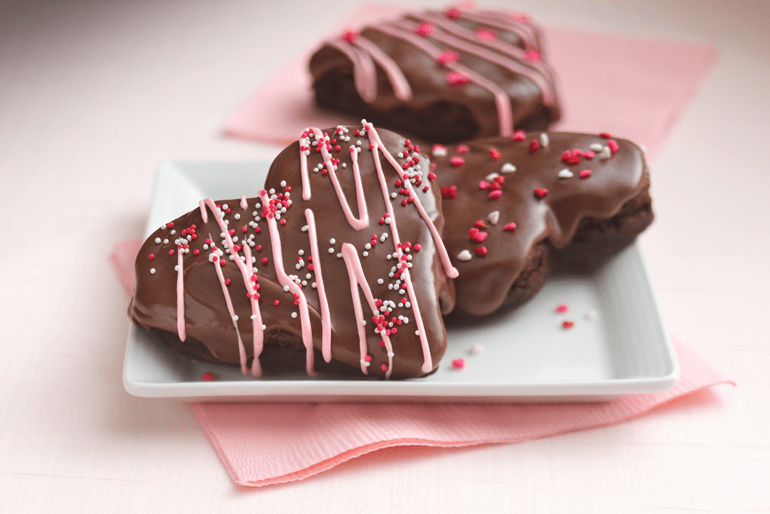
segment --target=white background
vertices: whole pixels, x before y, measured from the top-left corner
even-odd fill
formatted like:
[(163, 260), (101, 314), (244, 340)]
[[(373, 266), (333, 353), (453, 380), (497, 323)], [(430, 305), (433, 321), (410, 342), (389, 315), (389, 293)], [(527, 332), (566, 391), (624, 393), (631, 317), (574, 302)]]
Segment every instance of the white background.
[(121, 368), (127, 331), (126, 298), (106, 258), (114, 242), (142, 234), (155, 170), (163, 159), (271, 159), (279, 149), (224, 138), (219, 131), (225, 120), (282, 62), (314, 44), (355, 2), (244, 1), (236, 2), (0, 2), (0, 320), (0, 512), (490, 512), (494, 511), (613, 512), (770, 512), (770, 395), (768, 194), (770, 190), (770, 5), (762, 2), (518, 2), (515, 8), (530, 12), (539, 22), (632, 36), (709, 43), (721, 51), (721, 59), (657, 157), (652, 174), (656, 222), (641, 238), (670, 330), (739, 384), (737, 388), (719, 387), (706, 402), (693, 402), (616, 426), (520, 444), (457, 450), (415, 449), (411, 457), (392, 459), (387, 450), (301, 482), (257, 490), (239, 490), (233, 485), (186, 404), (130, 397), (121, 386)]

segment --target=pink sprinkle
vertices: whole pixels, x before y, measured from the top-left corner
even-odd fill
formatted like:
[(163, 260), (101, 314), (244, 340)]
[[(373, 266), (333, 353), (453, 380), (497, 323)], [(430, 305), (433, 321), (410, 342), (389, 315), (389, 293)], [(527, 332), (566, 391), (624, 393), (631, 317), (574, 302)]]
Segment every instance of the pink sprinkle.
[(358, 39), (359, 35), (356, 31), (348, 30), (343, 34), (342, 38), (349, 43), (353, 43), (354, 41)]
[(513, 134), (511, 138), (513, 142), (522, 141), (526, 138), (525, 133), (523, 130), (516, 130)]
[(489, 151), (490, 155), (493, 160), (496, 160), (500, 158), (502, 156), (501, 155), (500, 151), (495, 148), (490, 148)]
[(489, 188), (490, 187), (490, 183), (489, 182), (485, 180), (481, 180), (479, 183), (479, 187), (481, 190), (485, 190)]
[(564, 304), (559, 304), (556, 308), (556, 312), (560, 313), (567, 312), (569, 309), (568, 305)]
[(212, 381), (216, 380), (216, 377), (213, 372), (209, 371), (207, 371), (200, 376), (201, 380), (206, 381)]
[(475, 34), (476, 38), (482, 41), (491, 41), (497, 39), (497, 35), (496, 32), (490, 29), (482, 27), (476, 30)]
[(539, 144), (536, 140), (532, 139), (529, 145), (529, 151), (530, 153), (534, 153), (538, 151), (539, 149)]
[(459, 53), (452, 51), (443, 51), (436, 59), (439, 64), (444, 65), (457, 62), (460, 57)]
[(434, 29), (434, 25), (430, 23), (421, 23), (415, 30), (416, 33), (421, 36), (426, 37), (431, 35)]
[(457, 186), (452, 185), (454, 186), (449, 186), (441, 188), (441, 193), (442, 197), (448, 199), (452, 199), (456, 198), (457, 194)]
[(540, 62), (541, 58), (541, 56), (540, 52), (534, 49), (530, 49), (525, 52), (525, 59), (530, 62)]
[(446, 16), (452, 19), (455, 19), (460, 18), (461, 14), (460, 10), (456, 8), (450, 8), (446, 11), (445, 12)]
[(385, 365), (384, 362), (381, 366), (381, 370), (383, 371), (387, 371), (388, 367), (386, 363)]
[(591, 176), (592, 172), (591, 170), (585, 169), (583, 171), (582, 169), (579, 173), (580, 178), (587, 178)]
[(456, 153), (460, 154), (465, 153), (467, 153), (470, 149), (467, 145), (463, 144), (459, 144), (456, 149)]
[(455, 156), (449, 159), (452, 166), (456, 167), (460, 167), (461, 166), (465, 163), (465, 159), (461, 157), (457, 156)]
[(619, 145), (615, 140), (611, 139), (609, 139), (607, 143), (607, 145), (610, 149), (611, 153), (614, 154), (619, 150)]
[(516, 230), (517, 226), (516, 223), (512, 222), (508, 223), (509, 224), (504, 225), (503, 230), (506, 231), (512, 232)]
[(490, 192), (488, 196), (489, 199), (496, 199), (501, 197), (502, 195), (502, 190), (498, 189)]
[(542, 198), (546, 196), (548, 192), (548, 189), (544, 188), (536, 188), (534, 191), (535, 196), (539, 197), (537, 198)]
[(450, 72), (446, 77), (446, 82), (451, 86), (455, 86), (464, 85), (471, 81), (469, 78), (463, 74), (458, 72)]
[(583, 157), (590, 160), (591, 159), (595, 156), (595, 153), (593, 151), (589, 150), (584, 152), (583, 153)]
[(465, 365), (465, 360), (462, 358), (459, 358), (452, 360), (452, 366), (456, 369), (463, 369)]

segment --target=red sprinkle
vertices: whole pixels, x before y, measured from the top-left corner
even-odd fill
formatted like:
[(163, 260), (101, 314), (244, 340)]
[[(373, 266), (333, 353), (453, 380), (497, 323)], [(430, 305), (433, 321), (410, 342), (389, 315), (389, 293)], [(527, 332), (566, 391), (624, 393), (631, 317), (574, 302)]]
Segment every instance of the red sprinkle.
[(567, 312), (569, 309), (568, 305), (564, 304), (560, 304), (555, 308), (556, 312), (560, 313)]
[(490, 29), (482, 27), (476, 30), (475, 34), (476, 38), (482, 41), (491, 41), (497, 39), (497, 33)]
[(214, 373), (210, 371), (207, 371), (200, 376), (201, 380), (206, 381), (212, 381), (216, 380), (216, 377)]
[(480, 257), (486, 255), (488, 251), (486, 247), (484, 246), (480, 246), (475, 249), (475, 254)]
[(279, 300), (275, 300), (274, 303), (274, 305), (278, 306), (279, 304), (280, 306), (280, 302)]
[(490, 148), (489, 151), (490, 155), (493, 160), (496, 160), (500, 158), (501, 156), (501, 152), (494, 148)]
[(565, 320), (562, 324), (563, 328), (568, 329), (572, 328), (574, 326), (574, 322), (573, 321)]
[(453, 86), (459, 86), (464, 85), (470, 82), (470, 79), (465, 75), (459, 72), (452, 71), (446, 75), (446, 81), (448, 85)]
[(548, 189), (544, 188), (535, 188), (534, 193), (538, 198), (542, 198), (546, 196), (548, 192)]
[(199, 255), (200, 251), (197, 249), (196, 248), (193, 252), (194, 255)]
[(579, 173), (580, 178), (587, 178), (591, 176), (592, 172), (591, 170), (585, 169), (583, 171), (582, 169)]
[[(460, 57), (459, 53), (452, 51), (444, 51), (436, 58), (437, 62), (442, 65), (458, 62)], [(447, 78), (448, 83), (453, 84), (448, 80)]]
[(172, 222), (170, 222), (167, 224), (168, 228), (172, 228), (173, 230), (174, 226), (174, 223)]
[(611, 153), (614, 154), (619, 150), (619, 145), (615, 140), (611, 139), (609, 139), (607, 143), (607, 145), (610, 149)]
[(458, 153), (459, 154), (468, 152), (470, 149), (467, 145), (463, 144), (459, 144), (456, 149), (456, 153)]
[(461, 14), (460, 10), (456, 8), (450, 8), (445, 11), (445, 15), (451, 19), (455, 19), (460, 18)]
[(381, 366), (381, 370), (383, 371), (387, 371), (388, 367), (386, 363), (385, 365), (384, 362)]
[(465, 162), (465, 160), (463, 157), (455, 156), (451, 158), (450, 157), (450, 162), (453, 167), (458, 167), (462, 166)]
[(452, 366), (456, 369), (463, 369), (465, 365), (465, 361), (463, 358), (460, 358), (452, 360)]
[(608, 133), (604, 132), (599, 134), (600, 136), (606, 139), (610, 139), (611, 137), (612, 136)]
[(356, 31), (348, 30), (343, 34), (342, 38), (349, 43), (353, 43), (354, 41), (358, 39), (359, 35)]
[(434, 29), (434, 25), (430, 23), (422, 23), (414, 30), (418, 35), (426, 37), (432, 34)]
[(474, 223), (474, 227), (481, 229), (486, 229), (487, 227), (486, 223), (482, 220), (480, 219), (475, 222)]
[(169, 250), (169, 255), (174, 255), (175, 251), (172, 249), (173, 250)]
[(225, 285), (229, 285), (231, 282), (229, 278), (227, 279), (225, 279)]
[(489, 199), (496, 199), (502, 196), (502, 190), (498, 189), (491, 191), (488, 196)]
[(540, 146), (538, 142), (537, 141), (533, 139), (530, 143), (529, 146), (529, 151), (530, 153), (534, 153), (538, 151)]
[(516, 130), (511, 137), (512, 141), (516, 142), (519, 141), (523, 141), (525, 138), (525, 132), (522, 130)]
[(584, 152), (583, 153), (583, 157), (589, 160), (593, 158), (595, 155), (595, 153), (593, 151), (589, 150)]
[(153, 260), (155, 257), (155, 255), (151, 253), (152, 254), (149, 254), (148, 258), (150, 259), (148, 260)]
[(489, 189), (490, 185), (490, 183), (489, 182), (485, 180), (481, 180), (479, 183), (479, 187), (482, 191), (483, 190)]
[(503, 230), (505, 231), (514, 232), (517, 227), (516, 223), (512, 222), (508, 223), (509, 224), (504, 225)]
[(530, 49), (525, 52), (525, 60), (529, 61), (530, 62), (540, 62), (541, 58), (541, 56), (540, 52), (534, 49)]

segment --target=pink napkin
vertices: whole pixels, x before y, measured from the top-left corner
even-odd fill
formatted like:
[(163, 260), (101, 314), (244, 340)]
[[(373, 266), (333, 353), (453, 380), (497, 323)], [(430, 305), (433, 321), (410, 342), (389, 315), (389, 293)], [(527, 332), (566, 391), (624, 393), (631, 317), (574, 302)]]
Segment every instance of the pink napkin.
[[(653, 159), (661, 144), (716, 61), (718, 52), (708, 46), (659, 41), (634, 40), (605, 34), (594, 34), (570, 29), (545, 27), (547, 58), (557, 75), (564, 117), (556, 126), (557, 130), (588, 132), (607, 132), (645, 145)], [(314, 46), (266, 81), (227, 122), (224, 131), (232, 137), (284, 145), (296, 140), (303, 129), (309, 126), (333, 126), (345, 122), (359, 122), (333, 113), (318, 111), (312, 104), (311, 83), (306, 66)], [(372, 22), (397, 16), (405, 8), (378, 4), (365, 4), (357, 9), (329, 35), (335, 35), (347, 28), (356, 28)]]
[[(313, 404), (195, 403), (193, 410), (234, 482), (241, 486), (262, 486), (303, 479), (379, 449), (395, 447), (402, 448), (387, 455), (393, 458), (415, 446), (440, 447), (459, 447), (495, 443), (513, 443), (618, 423), (644, 414), (662, 405), (674, 406), (691, 401), (707, 401), (711, 396), (690, 394), (718, 384), (735, 384), (717, 371), (681, 342), (674, 341), (682, 376), (676, 387), (663, 393), (627, 396), (610, 402), (587, 404), (520, 405), (431, 404)], [(139, 239), (117, 243), (111, 257), (127, 295), (131, 295), (133, 287), (133, 262), (141, 244)]]

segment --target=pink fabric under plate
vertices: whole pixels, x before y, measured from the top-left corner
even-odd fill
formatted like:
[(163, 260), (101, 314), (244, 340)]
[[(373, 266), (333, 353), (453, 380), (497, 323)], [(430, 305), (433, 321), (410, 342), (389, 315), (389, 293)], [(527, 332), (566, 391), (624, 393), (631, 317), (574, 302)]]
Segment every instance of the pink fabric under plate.
[[(706, 401), (710, 396), (692, 394), (718, 384), (734, 384), (731, 380), (717, 371), (681, 342), (674, 341), (682, 376), (676, 387), (663, 393), (631, 395), (603, 403), (538, 405), (410, 404), (323, 404), (194, 403), (192, 408), (233, 481), (240, 486), (262, 486), (304, 479), (354, 458), (385, 448), (402, 448), (387, 456), (391, 458), (409, 450), (404, 447), (460, 447), (494, 443), (512, 443), (614, 424), (640, 416), (660, 406), (673, 406), (686, 401)], [(141, 244), (140, 239), (116, 243), (111, 258), (128, 297), (133, 291), (133, 262)]]
[[(545, 27), (546, 58), (556, 73), (563, 112), (563, 119), (555, 126), (555, 130), (596, 133), (607, 132), (645, 145), (652, 160), (663, 141), (716, 61), (718, 53), (709, 46), (662, 41), (645, 41), (562, 28)], [(318, 48), (314, 46), (264, 82), (229, 119), (224, 129), (227, 135), (248, 140), (285, 145), (297, 139), (304, 128), (311, 126), (327, 127), (358, 121), (326, 111), (319, 111), (312, 103), (311, 81), (307, 68), (309, 57)], [(397, 16), (404, 8), (378, 4), (365, 4), (340, 23), (330, 35), (337, 35), (347, 28), (358, 28), (368, 23)]]
[[(658, 406), (675, 406), (683, 402), (708, 400), (709, 394), (692, 394), (716, 384), (732, 383), (679, 341), (675, 343), (682, 376), (676, 388), (663, 393), (627, 396), (607, 403), (558, 405), (421, 405), (198, 403), (192, 407), (234, 482), (242, 486), (261, 486), (303, 479), (356, 457), (387, 447), (402, 447), (387, 454), (395, 458), (411, 446), (456, 447), (484, 444), (522, 441), (617, 423), (645, 414)], [(716, 52), (708, 47), (667, 42), (634, 40), (567, 29), (546, 28), (548, 57), (557, 74), (565, 116), (556, 129), (589, 132), (605, 131), (645, 144), (652, 157), (716, 60)], [(238, 138), (282, 144), (292, 142), (307, 125), (334, 126), (342, 121), (339, 117), (320, 114), (313, 109), (305, 65), (312, 49), (265, 82), (229, 121), (224, 132)], [(133, 283), (133, 261), (141, 241), (134, 240), (116, 244), (112, 258), (127, 294), (131, 294)], [(364, 5), (336, 29), (356, 27), (369, 20), (395, 15), (392, 7), (380, 5)]]

